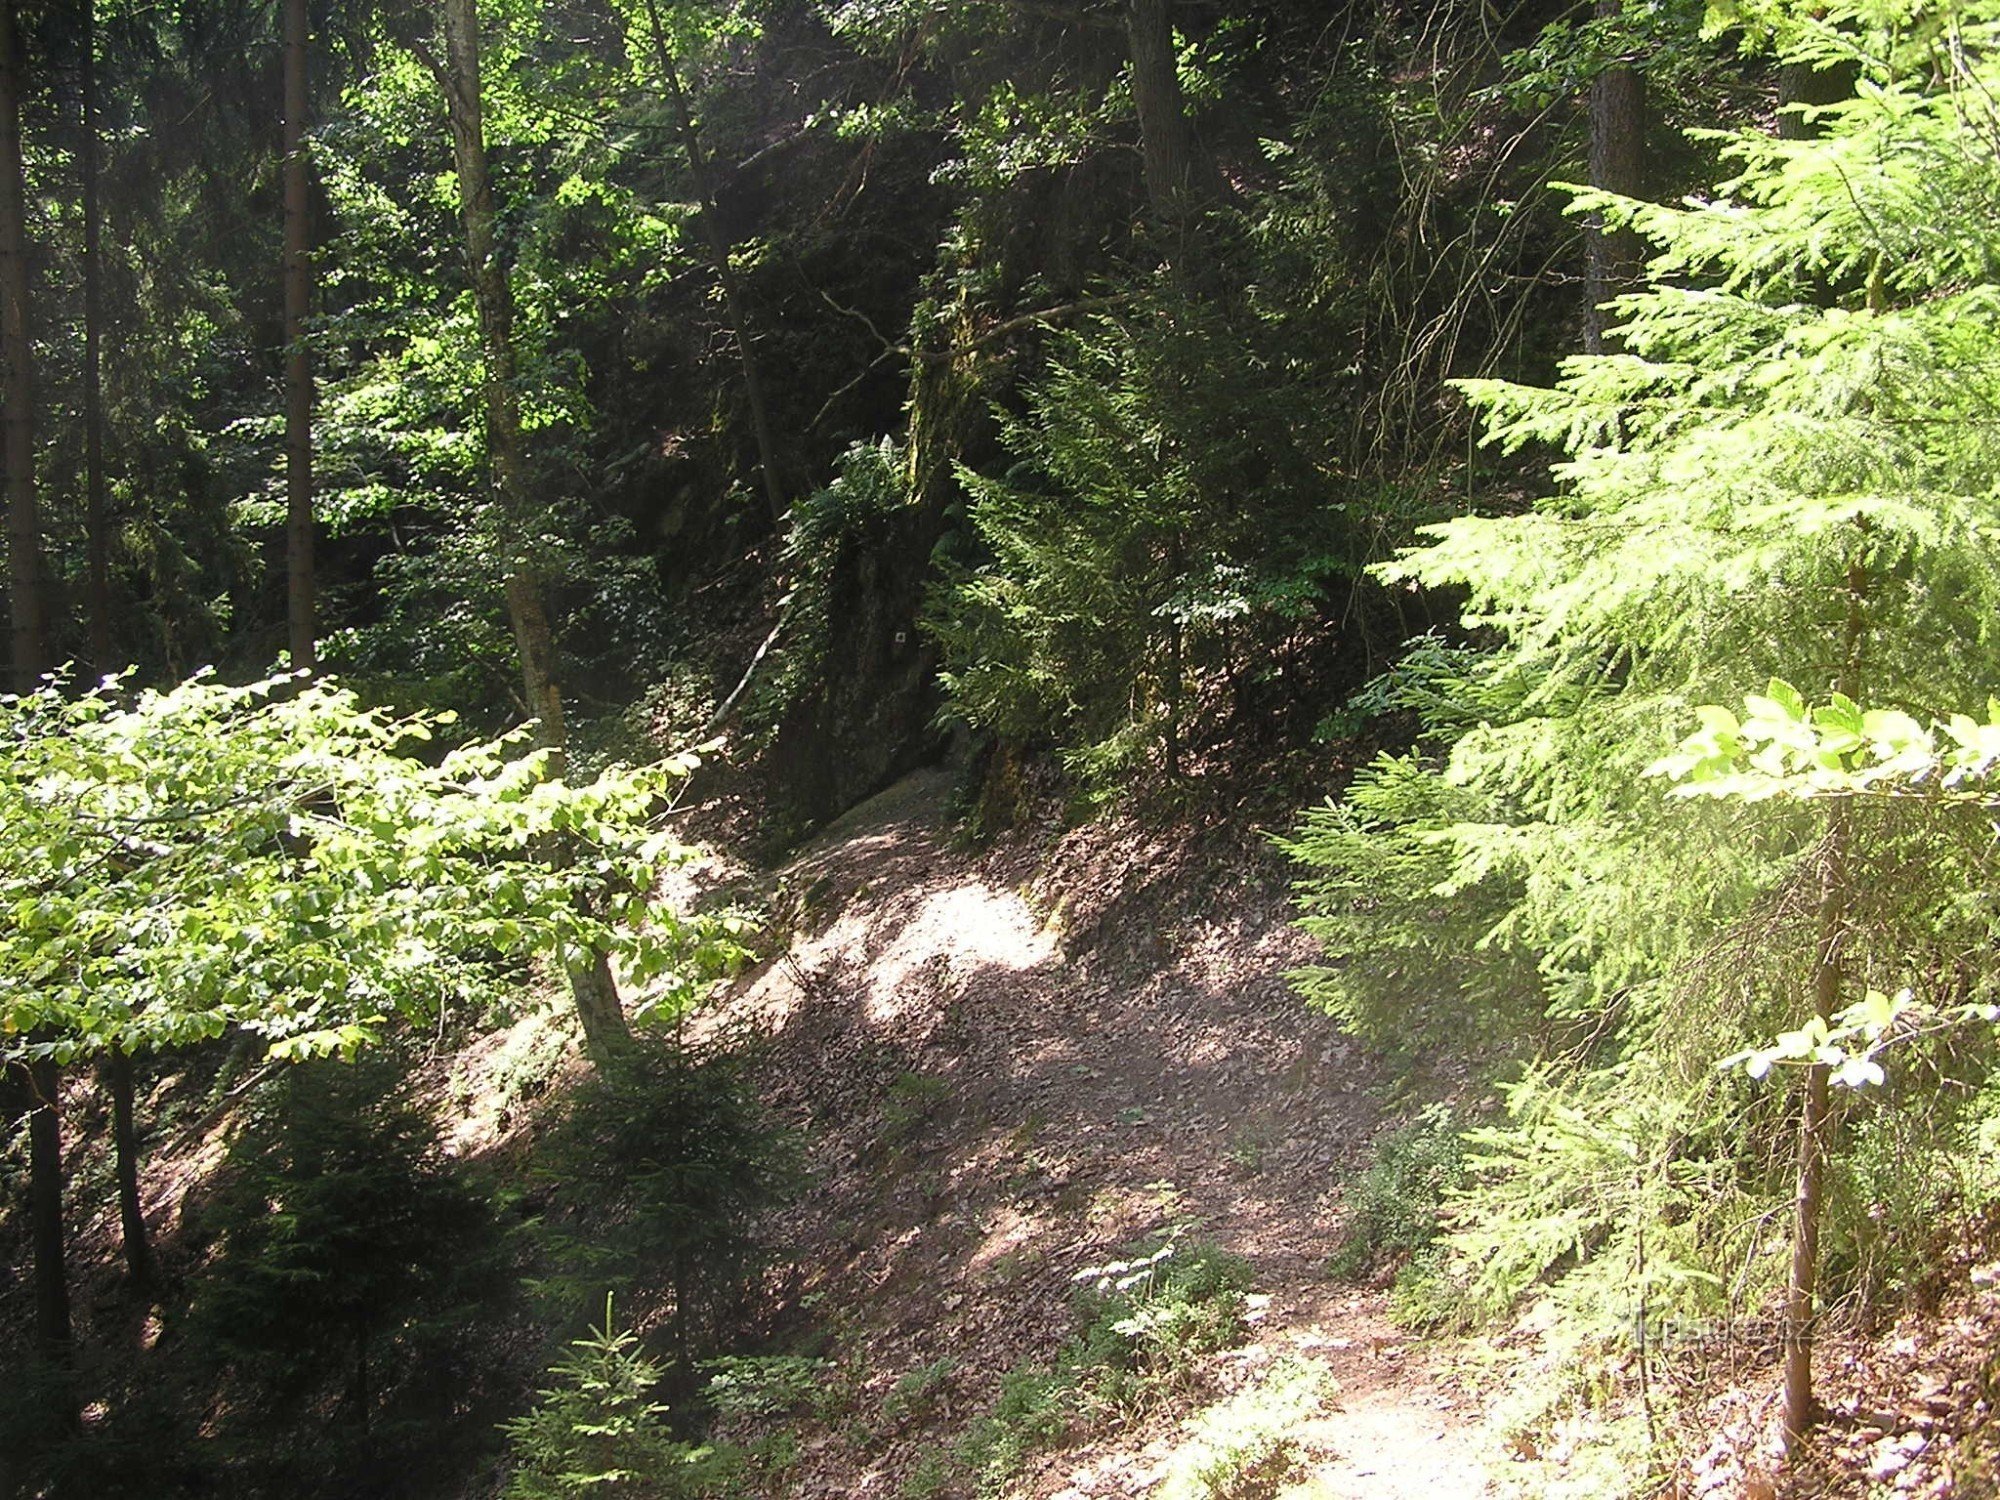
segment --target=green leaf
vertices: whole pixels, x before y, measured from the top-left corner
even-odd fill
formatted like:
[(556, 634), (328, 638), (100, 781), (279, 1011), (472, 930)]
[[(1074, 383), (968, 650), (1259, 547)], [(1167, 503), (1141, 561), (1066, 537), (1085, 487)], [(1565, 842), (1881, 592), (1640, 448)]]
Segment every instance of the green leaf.
[(1799, 692), (1788, 683), (1779, 678), (1773, 677), (1769, 681), (1766, 691), (1766, 697), (1784, 717), (1794, 722), (1805, 722), (1808, 716), (1805, 703)]

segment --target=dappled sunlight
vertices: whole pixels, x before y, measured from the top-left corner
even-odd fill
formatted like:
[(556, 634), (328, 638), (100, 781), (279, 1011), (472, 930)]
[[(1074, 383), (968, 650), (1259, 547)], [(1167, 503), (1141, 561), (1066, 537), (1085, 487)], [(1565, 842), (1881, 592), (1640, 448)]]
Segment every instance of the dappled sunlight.
[(905, 924), (887, 949), (872, 956), (866, 975), (865, 1014), (870, 1021), (894, 1020), (913, 1000), (911, 979), (921, 974), (933, 974), (944, 986), (980, 967), (1019, 973), (1056, 959), (1054, 941), (1042, 930), (1025, 902), (1015, 893), (999, 891), (975, 880), (959, 886), (927, 895), (914, 917)]
[[(920, 1371), (950, 1361), (954, 1390), (985, 1391), (1013, 1366), (1043, 1362), (1076, 1331), (1078, 1274), (1118, 1261), (1172, 1233), (1213, 1243), (1248, 1259), (1255, 1275), (1251, 1343), (1212, 1362), (1219, 1394), (1250, 1380), (1279, 1352), (1325, 1363), (1341, 1387), (1389, 1386), (1405, 1404), (1412, 1468), (1440, 1498), (1477, 1495), (1463, 1422), (1440, 1444), (1430, 1421), (1441, 1383), (1414, 1359), (1405, 1366), (1373, 1292), (1353, 1304), (1330, 1296), (1323, 1269), (1337, 1223), (1331, 1183), (1374, 1126), (1365, 1070), (1333, 1026), (1299, 1007), (1282, 978), (1305, 951), (1277, 905), (1252, 901), (1189, 910), (1159, 888), (1102, 880), (1094, 858), (1120, 870), (1131, 854), (1109, 834), (1076, 845), (1059, 878), (1023, 885), (1020, 868), (948, 845), (936, 781), (919, 779), (864, 810), (776, 876), (794, 932), (790, 949), (738, 984), (715, 1024), (749, 1021), (772, 1034), (772, 1102), (811, 1134), (827, 1188), (785, 1226), (806, 1257), (808, 1295), (865, 1298), (871, 1346), (885, 1371)], [(1065, 1461), (1067, 1493), (1104, 1500), (1151, 1493), (1176, 1443), (1134, 1444), (1128, 1434), (1078, 1446)], [(859, 1457), (836, 1444), (814, 1463), (815, 1478), (856, 1494)], [(1307, 1468), (1340, 1484), (1344, 1439), (1306, 1445)], [(1382, 1432), (1367, 1428), (1367, 1442), (1387, 1454)]]
[(1035, 1217), (1010, 1207), (997, 1211), (992, 1217), (981, 1240), (966, 1262), (967, 1271), (975, 1279), (984, 1282), (1006, 1271), (1011, 1257), (1017, 1257), (1045, 1232), (1046, 1226)]
[[(869, 1025), (886, 1026), (914, 1016), (930, 1018), (978, 974), (1017, 975), (1060, 961), (1056, 942), (1021, 896), (972, 878), (947, 887), (883, 901), (871, 899), (864, 884), (831, 925), (752, 977), (729, 1008), (774, 1030), (789, 1025), (806, 1002), (838, 998)], [(853, 848), (894, 844), (896, 840), (877, 837), (857, 841)]]

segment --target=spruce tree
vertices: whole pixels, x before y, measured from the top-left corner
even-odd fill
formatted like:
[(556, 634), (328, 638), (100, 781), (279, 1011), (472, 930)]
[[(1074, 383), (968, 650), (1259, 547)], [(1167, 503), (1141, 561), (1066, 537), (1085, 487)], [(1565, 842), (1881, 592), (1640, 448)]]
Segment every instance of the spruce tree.
[(505, 1493), (507, 1500), (569, 1500), (573, 1497), (666, 1496), (684, 1491), (675, 1481), (686, 1476), (699, 1451), (675, 1439), (666, 1423), (667, 1407), (648, 1399), (665, 1371), (645, 1355), (635, 1335), (616, 1326), (611, 1299), (607, 1295), (603, 1325), (572, 1344), (573, 1353), (552, 1367), (555, 1384), (542, 1392), (535, 1409), (503, 1425), (515, 1462)]
[[(1508, 1126), (1477, 1134), (1472, 1188), (1458, 1207), (1449, 1308), (1498, 1311), (1540, 1285), (1575, 1311), (1716, 1307), (1745, 1265), (1750, 1297), (1784, 1279), (1786, 1254), (1752, 1226), (1796, 1187), (1784, 1165), (1797, 1107), (1716, 1071), (1717, 1059), (1792, 1025), (1823, 987), (1953, 982), (1954, 956), (1990, 940), (1987, 920), (1964, 894), (1991, 877), (1969, 842), (1887, 804), (1831, 820), (1796, 802), (1687, 806), (1642, 774), (1683, 735), (1696, 710), (1771, 677), (1939, 715), (2000, 687), (1994, 623), (2000, 599), (1994, 305), (2000, 291), (2000, 133), (1992, 52), (2000, 12), (1981, 2), (1939, 12), (1856, 5), (1770, 23), (1785, 63), (1859, 72), (1854, 98), (1815, 110), (1816, 137), (1716, 136), (1734, 175), (1708, 196), (1666, 206), (1580, 190), (1575, 205), (1653, 246), (1644, 287), (1615, 303), (1619, 353), (1572, 359), (1552, 389), (1483, 381), (1463, 385), (1501, 449), (1560, 449), (1553, 493), (1521, 513), (1454, 519), (1382, 572), (1389, 580), (1461, 592), (1477, 650), (1428, 649), (1390, 689), (1426, 726), (1419, 749), (1375, 763), (1340, 804), (1310, 814), (1298, 841), (1307, 918), (1334, 960), (1303, 979), (1308, 993), (1376, 1037), (1397, 1034), (1413, 1011), (1432, 1028), (1523, 1034)], [(1827, 1183), (1832, 1242), (1852, 1248), (1869, 1230), (1837, 1180)]]

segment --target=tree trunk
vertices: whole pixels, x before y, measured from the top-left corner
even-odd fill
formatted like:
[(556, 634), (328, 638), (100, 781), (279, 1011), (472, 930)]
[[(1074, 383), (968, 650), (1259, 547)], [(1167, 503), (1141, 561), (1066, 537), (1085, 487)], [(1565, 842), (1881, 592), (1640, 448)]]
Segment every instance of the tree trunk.
[(310, 19), (308, 0), (285, 0), (283, 152), (284, 156), (286, 411), (288, 639), (294, 669), (316, 670), (317, 604), (314, 550), (313, 478), (313, 432), (314, 380), (307, 337), (312, 285), (309, 184), (305, 132), (308, 109)]
[(1178, 221), (1186, 206), (1192, 187), (1193, 140), (1178, 75), (1178, 56), (1165, 0), (1127, 0), (1126, 27), (1131, 54), (1133, 93), (1138, 116), (1148, 200), (1155, 220), (1165, 225)]
[[(527, 573), (515, 572), (506, 582), (506, 595), (529, 704), (539, 719), (539, 738), (561, 768), (566, 751), (566, 729), (554, 658), (554, 646), (538, 583)], [(600, 956), (587, 965), (569, 966), (567, 976), (588, 1055), (601, 1066), (631, 1052), (632, 1037), (609, 961)]]
[[(1590, 129), (1589, 182), (1594, 187), (1627, 196), (1637, 195), (1643, 183), (1645, 89), (1640, 74), (1628, 64), (1606, 67), (1593, 82), (1589, 99)], [(1591, 216), (1587, 236), (1585, 348), (1592, 355), (1607, 352), (1606, 331), (1613, 321), (1602, 305), (1631, 287), (1643, 265), (1643, 249), (1637, 236), (1629, 231), (1604, 233), (1599, 216)], [(1620, 0), (1598, 0), (1597, 17), (1610, 20), (1620, 15)]]
[[(0, 1444), (0, 1500), (15, 1500), (38, 1492), (28, 1483), (38, 1455), (75, 1430), (77, 1413), (70, 1386), (69, 1312), (62, 1263), (61, 1182), (57, 1114), (38, 1106), (46, 1083), (43, 1066), (17, 1062), (0, 1067), (0, 1128), (11, 1130), (25, 1119), (29, 1126), (31, 1165), (29, 1184), (24, 1203), (34, 1257), (34, 1332), (8, 1370), (11, 1393), (18, 1405), (17, 1418), (32, 1425), (20, 1430), (25, 1441)], [(55, 1151), (55, 1170), (49, 1171), (45, 1152)], [(48, 1236), (51, 1207), (54, 1215), (54, 1235)], [(54, 1184), (54, 1204), (48, 1202), (48, 1185)], [(47, 1264), (51, 1243), (56, 1264)]]
[(66, 1359), (71, 1337), (70, 1307), (66, 1281), (60, 1110), (60, 1071), (53, 1062), (42, 1060), (27, 1066), (31, 1161), (30, 1214), (35, 1274), (35, 1328), (44, 1351), (55, 1360)]
[[(14, 0), (0, 0), (0, 360), (4, 360), (4, 463), (8, 518), (7, 542), (14, 686), (23, 693), (34, 689), (49, 665), (34, 446), (34, 372), (26, 240), (26, 190), (20, 125), (21, 57)], [(36, 1332), (42, 1349), (60, 1369), (68, 1357), (70, 1322), (65, 1266), (58, 1069), (46, 1061), (17, 1066), (17, 1081), (30, 1117), (29, 1213), (33, 1254)]]
[(737, 277), (731, 259), (732, 248), (720, 218), (715, 183), (686, 92), (667, 43), (656, 0), (647, 0), (647, 12), (657, 63), (672, 106), (700, 206), (700, 221), (724, 299), (732, 340), (737, 352), (767, 499), (774, 522), (782, 523), (789, 508), (784, 496), (777, 459), (775, 441)]
[(123, 1250), (130, 1284), (140, 1291), (150, 1290), (153, 1284), (151, 1256), (140, 1191), (137, 1135), (135, 1121), (135, 1074), (129, 1054), (115, 1050), (104, 1059), (104, 1080), (112, 1102), (114, 1155)]
[(88, 643), (93, 671), (99, 678), (125, 665), (113, 660), (107, 494), (102, 386), (102, 337), (103, 333), (100, 188), (100, 132), (97, 106), (95, 0), (86, 0), (82, 7), (81, 105), (82, 128), (80, 156), (83, 224), (85, 499)]
[[(1784, 1441), (1789, 1451), (1811, 1427), (1814, 1414), (1812, 1370), (1820, 1214), (1822, 1205), (1826, 1149), (1825, 1134), (1829, 1103), (1829, 1068), (1815, 1063), (1807, 1069), (1797, 1138), (1794, 1230), (1784, 1310), (1784, 1374), (1782, 1424)], [(1817, 949), (1811, 981), (1815, 1012), (1830, 1022), (1836, 1011), (1843, 977), (1840, 948), (1845, 912), (1846, 809), (1836, 810), (1826, 849), (1826, 861), (1815, 934)]]
[(353, 1321), (355, 1360), (351, 1389), (353, 1405), (359, 1427), (364, 1436), (370, 1432), (373, 1395), (370, 1362), (370, 1332), (366, 1314), (356, 1314)]
[(49, 667), (41, 530), (36, 483), (34, 413), (35, 385), (26, 236), (26, 191), (20, 121), (22, 63), (14, 0), (0, 0), (0, 363), (4, 363), (3, 447), (8, 519), (7, 551), (14, 686), (23, 693), (33, 690)]
[[(538, 741), (550, 751), (559, 775), (567, 745), (552, 636), (540, 578), (529, 550), (536, 519), (528, 488), (517, 389), (518, 368), (511, 334), (513, 313), (508, 275), (498, 253), (491, 179), (483, 134), (477, 0), (442, 0), (446, 53), (443, 63), (419, 51), (447, 97), (469, 269), (480, 321), (485, 365), (483, 384), (489, 469), (514, 552), (506, 560), (505, 595), (527, 702), (538, 720)], [(632, 1037), (608, 962), (601, 957), (569, 968), (568, 979), (589, 1055), (599, 1066), (631, 1051)]]
[(1780, 69), (1778, 84), (1779, 106), (1777, 133), (1781, 139), (1803, 140), (1818, 137), (1821, 127), (1804, 119), (1794, 106), (1813, 106), (1833, 104), (1852, 95), (1859, 71), (1851, 63), (1820, 70), (1807, 63), (1790, 63)]
[(534, 509), (528, 487), (519, 405), (517, 356), (512, 339), (513, 310), (508, 275), (497, 246), (496, 217), (484, 135), (476, 0), (443, 0), (447, 58), (440, 76), (449, 107), (469, 272), (479, 316), (485, 365), (482, 389), (490, 476), (504, 521), (512, 533), (504, 591), (527, 704), (539, 721), (539, 742), (560, 754), (567, 742), (552, 637), (528, 535), (534, 528)]
[(555, 663), (553, 638), (538, 579), (525, 570), (514, 570), (505, 582), (505, 595), (523, 680), (523, 690), (530, 709), (538, 720), (538, 742), (559, 754), (566, 751), (566, 724)]
[(528, 706), (538, 719), (541, 743), (559, 752), (566, 742), (551, 634), (543, 602), (543, 589), (524, 533), (532, 528), (532, 505), (528, 492), (519, 408), (517, 360), (512, 338), (513, 311), (508, 276), (497, 247), (496, 218), (484, 135), (476, 0), (443, 0), (447, 58), (438, 76), (448, 102), (470, 278), (480, 321), (484, 367), (482, 390), (490, 477), (505, 524), (513, 532), (506, 567), (505, 596)]
[[(1781, 1423), (1788, 1453), (1811, 1428), (1815, 1413), (1812, 1372), (1820, 1219), (1824, 1190), (1831, 1070), (1817, 1062), (1807, 1068), (1796, 1149), (1795, 1219), (1784, 1315), (1784, 1381)], [(1847, 918), (1852, 901), (1849, 866), (1852, 808), (1845, 797), (1835, 802), (1825, 840), (1810, 986), (1814, 1013), (1830, 1026), (1839, 1010), (1844, 980), (1844, 947)], [(1848, 573), (1844, 651), (1837, 689), (1852, 700), (1860, 697), (1868, 583), (1865, 558), (1866, 524)]]

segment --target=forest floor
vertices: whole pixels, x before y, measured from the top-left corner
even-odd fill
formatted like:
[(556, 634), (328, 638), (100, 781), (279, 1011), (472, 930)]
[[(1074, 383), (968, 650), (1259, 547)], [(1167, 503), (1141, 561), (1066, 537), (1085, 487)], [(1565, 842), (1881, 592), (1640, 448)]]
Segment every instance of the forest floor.
[[(1755, 1332), (1656, 1356), (1660, 1432), (1647, 1440), (1630, 1360), (1613, 1353), (1591, 1371), (1593, 1402), (1551, 1402), (1577, 1380), (1541, 1358), (1532, 1321), (1474, 1340), (1409, 1333), (1390, 1320), (1387, 1294), (1331, 1278), (1354, 1183), (1380, 1134), (1437, 1097), (1476, 1111), (1484, 1091), (1440, 1063), (1415, 1083), (1300, 1002), (1285, 975), (1317, 955), (1292, 922), (1291, 865), (1245, 809), (1152, 825), (1119, 813), (1068, 829), (1054, 812), (979, 850), (957, 832), (950, 774), (917, 774), (849, 814), (774, 871), (711, 855), (668, 900), (747, 895), (770, 912), (767, 957), (692, 1024), (696, 1040), (747, 1044), (764, 1099), (796, 1129), (809, 1163), (808, 1185), (768, 1228), (779, 1263), (768, 1347), (820, 1356), (810, 1399), (763, 1421), (732, 1420), (718, 1436), (765, 1456), (748, 1477), (771, 1500), (954, 1500), (977, 1492), (1038, 1500), (1227, 1496), (1234, 1500), (1589, 1500), (1646, 1489), (1644, 1451), (1667, 1464), (1648, 1492), (1704, 1500), (1996, 1499), (2000, 1494), (2000, 1226), (1935, 1247), (1935, 1285), (1892, 1326), (1828, 1328), (1818, 1355), (1824, 1419), (1810, 1449), (1777, 1481), (1770, 1447), (1777, 1383), (1772, 1347)], [(1137, 1410), (1058, 1422), (984, 1489), (962, 1456), (1012, 1374), (1049, 1370), (1078, 1329), (1078, 1292), (1094, 1271), (1174, 1234), (1239, 1255), (1251, 1271), (1249, 1335)], [(541, 1115), (577, 1074), (560, 1000), (503, 1028), (436, 1046), (415, 1087), (446, 1129), (448, 1150), (506, 1175), (526, 1173)], [(267, 1070), (242, 1062), (240, 1047), (191, 1072), (161, 1072), (147, 1098), (147, 1208), (163, 1263), (183, 1276), (205, 1251), (185, 1235)], [(107, 1395), (158, 1378), (145, 1359), (161, 1323), (120, 1284), (104, 1107), (86, 1073), (71, 1080), (77, 1315)], [(1303, 1368), (1319, 1380), (1247, 1487), (1196, 1489), (1171, 1483), (1236, 1402)], [(509, 1304), (477, 1331), (495, 1365), (488, 1395), (524, 1400), (547, 1357), (544, 1337)], [(0, 1286), (0, 1351), (19, 1346), (29, 1319), (24, 1280)], [(480, 1409), (463, 1449), (477, 1451), (505, 1410)], [(451, 1494), (495, 1494), (494, 1470), (484, 1468)], [(0, 1215), (0, 1249), (25, 1258), (16, 1223)], [(1624, 1439), (1606, 1443), (1606, 1408), (1622, 1408)]]
[(949, 1493), (939, 1458), (993, 1402), (1005, 1371), (1049, 1364), (1075, 1328), (1078, 1279), (1156, 1236), (1177, 1231), (1244, 1257), (1253, 1271), (1251, 1336), (1242, 1347), (1206, 1359), (1194, 1387), (1146, 1416), (1068, 1437), (1023, 1464), (1009, 1493), (1064, 1499), (1151, 1495), (1186, 1437), (1185, 1418), (1287, 1360), (1319, 1367), (1328, 1397), (1294, 1437), (1284, 1494), (1464, 1500), (1489, 1493), (1478, 1407), (1447, 1344), (1414, 1341), (1387, 1319), (1384, 1294), (1335, 1283), (1324, 1267), (1340, 1236), (1340, 1192), (1383, 1122), (1387, 1070), (1299, 1001), (1284, 976), (1313, 952), (1290, 922), (1285, 860), (1264, 838), (1220, 825), (1161, 836), (1118, 821), (1015, 837), (982, 854), (954, 840), (946, 773), (918, 773), (840, 820), (778, 874), (775, 904), (793, 939), (783, 955), (741, 980), (707, 1026), (758, 1032), (766, 1097), (808, 1142), (813, 1187), (782, 1219), (782, 1252), (798, 1270), (791, 1304), (827, 1337), (835, 1393), (802, 1426), (781, 1493), (801, 1497)]

